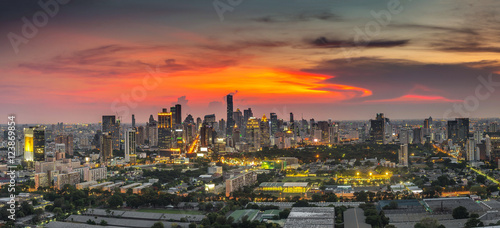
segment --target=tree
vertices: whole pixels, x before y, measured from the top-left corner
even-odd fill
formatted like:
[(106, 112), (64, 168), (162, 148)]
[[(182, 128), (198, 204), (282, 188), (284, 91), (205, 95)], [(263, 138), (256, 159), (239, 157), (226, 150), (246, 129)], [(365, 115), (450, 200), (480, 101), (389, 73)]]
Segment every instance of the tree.
[(123, 201), (122, 197), (119, 197), (121, 196), (114, 194), (116, 195), (111, 196), (108, 200), (108, 203), (110, 207), (115, 208), (116, 208), (123, 205)]
[(415, 224), (414, 227), (415, 228), (438, 228), (439, 224), (437, 220), (433, 218), (423, 218), (420, 222)]
[(99, 224), (99, 225), (103, 226), (107, 226), (108, 225), (107, 221), (103, 220), (101, 220)]
[(188, 227), (189, 228), (195, 228), (198, 226), (194, 223), (190, 223)]
[(164, 224), (163, 223), (158, 221), (159, 222), (154, 223), (152, 227), (150, 228), (164, 228)]
[(468, 214), (467, 208), (463, 207), (464, 206), (460, 206), (454, 209), (453, 210), (452, 215), (454, 219), (461, 219), (468, 218), (469, 216), (469, 212)]
[(481, 175), (477, 175), (476, 180), (479, 184), (480, 183), (485, 184), (487, 178), (485, 177), (487, 176)]

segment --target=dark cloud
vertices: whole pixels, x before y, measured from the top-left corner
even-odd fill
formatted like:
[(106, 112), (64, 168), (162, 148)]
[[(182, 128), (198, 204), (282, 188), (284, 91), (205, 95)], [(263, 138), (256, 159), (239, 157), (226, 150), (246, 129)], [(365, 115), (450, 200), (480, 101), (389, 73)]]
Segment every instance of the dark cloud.
[(486, 61), (451, 64), (433, 64), (406, 60), (390, 59), (385, 59), (373, 57), (353, 58), (350, 63), (346, 63), (344, 59), (336, 59), (324, 61), (320, 63), (315, 67), (303, 70), (307, 72), (317, 73), (334, 76), (325, 82), (336, 84), (340, 84), (354, 86), (368, 89), (373, 91), (373, 96), (359, 99), (362, 100), (369, 100), (396, 98), (411, 93), (417, 93), (421, 95), (436, 95), (451, 99), (462, 99), (468, 95), (474, 94), (474, 89), (479, 83), (478, 78), (480, 75), (485, 76), (500, 70), (500, 64), (495, 61)]
[(294, 22), (303, 22), (315, 20), (330, 21), (339, 21), (341, 18), (337, 15), (330, 12), (324, 11), (322, 12), (303, 12), (298, 14), (285, 16), (281, 15), (280, 16), (274, 15), (270, 15), (252, 19), (258, 22), (267, 23), (271, 23)]
[(206, 49), (216, 51), (225, 52), (238, 51), (251, 49), (274, 48), (287, 46), (291, 45), (288, 43), (283, 41), (261, 40), (244, 40), (240, 41), (235, 41), (230, 44), (221, 44), (203, 45), (199, 47)]
[(395, 24), (388, 25), (393, 28), (401, 29), (422, 30), (427, 30), (440, 32), (453, 33), (458, 33), (472, 35), (479, 35), (479, 33), (477, 29), (469, 28), (463, 28), (449, 27), (433, 25), (412, 24), (399, 24), (395, 23)]
[(177, 59), (169, 58), (164, 60), (162, 64), (145, 62), (140, 59), (134, 59), (122, 60), (122, 56), (132, 56), (137, 53), (146, 53), (152, 51), (164, 50), (167, 51), (172, 47), (164, 46), (133, 46), (109, 45), (93, 48), (76, 51), (68, 55), (58, 55), (44, 62), (25, 62), (18, 64), (18, 67), (38, 71), (44, 73), (54, 73), (73, 74), (86, 77), (108, 77), (112, 76), (121, 77), (125, 77), (131, 73), (135, 73), (146, 72), (145, 67), (158, 68), (165, 72), (174, 72), (205, 69), (217, 69), (237, 65), (237, 60), (227, 56), (218, 56), (214, 57), (212, 52), (204, 55), (194, 56), (193, 58), (183, 60), (180, 64)]
[(325, 37), (320, 37), (313, 40), (307, 41), (307, 44), (312, 47), (323, 48), (343, 48), (356, 46), (360, 46), (370, 48), (386, 48), (391, 47), (404, 46), (409, 44), (410, 40), (406, 39), (402, 40), (374, 40), (369, 42), (363, 43), (357, 43), (352, 40), (329, 39)]

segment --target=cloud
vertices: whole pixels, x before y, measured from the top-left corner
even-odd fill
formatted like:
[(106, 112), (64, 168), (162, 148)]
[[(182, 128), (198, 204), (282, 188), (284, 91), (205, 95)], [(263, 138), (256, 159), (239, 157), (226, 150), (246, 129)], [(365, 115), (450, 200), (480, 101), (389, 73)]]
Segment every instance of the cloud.
[(374, 95), (353, 99), (362, 102), (372, 100), (376, 102), (407, 101), (416, 101), (419, 97), (421, 101), (434, 102), (438, 101), (447, 102), (453, 102), (464, 99), (469, 94), (474, 95), (476, 86), (480, 83), (477, 78), (481, 75), (488, 75), (492, 72), (496, 72), (500, 70), (500, 64), (494, 61), (471, 62), (451, 64), (436, 64), (405, 60), (393, 59), (385, 59), (374, 57), (353, 58), (349, 64), (346, 64), (344, 59), (333, 59), (320, 62), (317, 66), (303, 70), (309, 72), (334, 76), (324, 81), (328, 83), (357, 86), (372, 91)]
[(463, 102), (463, 100), (454, 100), (450, 99), (440, 96), (432, 96), (426, 95), (412, 94), (408, 94), (400, 97), (388, 99), (372, 100), (365, 101), (365, 102), (370, 103), (442, 103), (459, 102)]
[(293, 15), (279, 15), (281, 16), (274, 15), (270, 15), (256, 18), (252, 19), (257, 22), (266, 23), (272, 23), (295, 22), (304, 22), (316, 20), (327, 21), (339, 21), (341, 18), (337, 15), (327, 11), (324, 11), (320, 12), (304, 12)]
[(343, 48), (355, 46), (361, 46), (369, 48), (384, 48), (402, 46), (409, 44), (410, 39), (398, 40), (375, 40), (365, 43), (357, 43), (352, 40), (329, 39), (325, 37), (320, 37), (313, 40), (307, 41), (307, 44), (315, 48)]

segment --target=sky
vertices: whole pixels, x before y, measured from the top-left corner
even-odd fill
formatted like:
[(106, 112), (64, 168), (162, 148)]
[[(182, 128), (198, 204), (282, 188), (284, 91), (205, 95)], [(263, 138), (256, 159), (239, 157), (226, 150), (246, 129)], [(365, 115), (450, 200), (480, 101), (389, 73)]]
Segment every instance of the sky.
[(32, 1), (0, 1), (0, 115), (15, 114), (20, 123), (96, 123), (105, 115), (119, 115), (123, 122), (131, 122), (131, 115), (135, 114), (137, 122), (144, 123), (152, 115), (179, 102), (183, 107), (183, 118), (192, 113), (195, 118), (214, 113), (218, 119), (226, 117), (225, 95), (233, 93), (235, 110), (251, 108), (257, 117), (273, 112), (286, 121), (291, 111), (297, 119), (368, 120), (380, 112), (393, 119), (407, 119), (471, 117), (499, 117), (500, 95), (500, 43), (500, 5), (500, 1), (392, 0), (383, 1), (287, 0), (186, 0), (100, 1), (56, 0)]

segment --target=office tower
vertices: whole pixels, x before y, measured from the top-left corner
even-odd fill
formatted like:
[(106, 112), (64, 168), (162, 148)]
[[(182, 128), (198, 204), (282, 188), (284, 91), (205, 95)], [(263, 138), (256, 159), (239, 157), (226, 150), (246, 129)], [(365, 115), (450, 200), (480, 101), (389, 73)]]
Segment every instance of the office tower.
[(404, 128), (406, 129), (401, 129), (399, 135), (399, 140), (401, 144), (412, 144), (413, 140), (412, 134), (413, 136), (413, 131), (412, 129), (408, 129)]
[(328, 130), (329, 136), (329, 143), (332, 144), (336, 144), (340, 143), (339, 126), (338, 124), (332, 124), (329, 128), (329, 132)]
[(136, 115), (132, 114), (132, 128), (136, 129), (135, 128), (135, 116)]
[(406, 144), (401, 144), (398, 153), (398, 160), (400, 165), (404, 166), (408, 166), (408, 145)]
[(214, 122), (215, 124), (216, 120), (215, 114), (211, 114), (209, 115), (205, 115), (204, 118), (203, 123), (212, 127), (213, 128), (214, 126)]
[(497, 132), (498, 130), (498, 123), (494, 122), (492, 123), (490, 123), (488, 127), (488, 132)]
[(417, 144), (419, 143), (423, 144), (425, 143), (424, 136), (424, 132), (422, 128), (417, 128), (413, 129), (413, 143)]
[(221, 135), (225, 135), (226, 133), (225, 134), (226, 130), (226, 121), (224, 119), (220, 119), (222, 120), (219, 120), (219, 134)]
[(167, 112), (167, 110), (163, 108), (163, 112), (158, 113), (158, 148), (161, 149), (170, 149), (172, 145), (172, 133), (173, 121), (172, 112)]
[(250, 117), (253, 117), (253, 113), (251, 109), (252, 108), (247, 108), (249, 109), (244, 110), (244, 121), (245, 125), (246, 123)]
[(275, 137), (274, 136), (277, 131), (278, 133), (278, 118), (276, 113), (270, 113), (271, 129), (271, 136)]
[(74, 145), (74, 138), (72, 134), (68, 134), (70, 135), (60, 135), (56, 136), (55, 141), (55, 143), (60, 144), (64, 144), (65, 146), (65, 150), (67, 154), (72, 156), (73, 155)]
[(329, 128), (330, 124), (326, 121), (318, 121), (317, 126), (320, 131), (321, 129), (321, 134), (319, 140), (322, 142), (328, 142), (329, 140)]
[(370, 140), (373, 142), (371, 143), (385, 144), (385, 134), (386, 118), (385, 118), (383, 113), (377, 113), (376, 118), (375, 120), (370, 120), (371, 125), (370, 126)]
[(44, 161), (45, 159), (45, 127), (35, 127), (33, 131), (33, 141), (34, 157), (35, 161)]
[(120, 122), (116, 121), (116, 117), (113, 115), (111, 116), (102, 116), (102, 132), (104, 133), (108, 133), (112, 138), (112, 143), (113, 149), (119, 150), (120, 148)]
[(101, 141), (100, 152), (100, 161), (101, 165), (106, 166), (107, 164), (113, 156), (113, 143), (112, 136), (107, 133), (102, 133), (100, 143)]
[(452, 139), (454, 143), (464, 143), (466, 142), (468, 138), (469, 128), (469, 119), (467, 118), (457, 118), (454, 120), (448, 121), (448, 139)]
[(181, 106), (180, 104), (176, 104), (175, 107), (175, 124), (179, 125), (182, 124), (182, 111)]
[(24, 160), (27, 161), (34, 161), (34, 147), (33, 142), (34, 134), (33, 132), (34, 128), (24, 128)]
[(214, 128), (212, 128), (212, 126), (205, 124), (204, 123), (200, 129), (200, 136), (201, 146), (204, 147), (211, 147), (215, 144), (216, 134)]
[[(260, 122), (259, 129), (260, 127), (260, 147), (262, 148), (266, 147), (270, 147), (271, 142), (270, 141), (270, 131), (269, 122), (264, 114)], [(248, 125), (248, 120), (247, 123)]]
[(232, 135), (233, 128), (235, 124), (233, 118), (233, 96), (229, 94), (226, 97), (227, 109), (227, 113), (226, 132), (226, 136), (228, 136), (228, 137)]
[(291, 132), (294, 132), (295, 126), (294, 120), (294, 116), (292, 112), (290, 112), (290, 116), (289, 129)]
[(471, 138), (466, 141), (466, 160), (471, 162), (479, 160), (477, 156), (476, 158), (476, 153), (477, 145), (474, 139), (472, 138)]
[(236, 126), (240, 129), (240, 133), (244, 128), (243, 123), (243, 115), (239, 108), (233, 113), (233, 117), (234, 125)]
[(146, 128), (145, 137), (148, 141), (148, 145), (151, 147), (156, 147), (158, 144), (158, 126), (156, 121), (154, 120), (153, 115), (150, 115), (149, 122), (146, 124)]
[[(125, 139), (125, 161), (128, 162), (135, 163), (136, 149), (136, 130), (134, 129), (128, 129), (126, 130)], [(130, 157), (135, 157), (133, 158)]]
[(489, 135), (486, 135), (485, 137), (484, 144), (485, 144), (486, 156), (489, 158), (487, 159), (491, 159), (492, 145), (491, 139)]
[(143, 126), (139, 126), (137, 129), (136, 139), (136, 143), (139, 145), (144, 145), (145, 137), (145, 128)]
[(246, 128), (246, 137), (247, 143), (249, 144), (249, 148), (250, 152), (254, 152), (260, 149), (260, 132), (259, 121), (254, 117), (250, 117), (247, 123)]
[(430, 117), (424, 120), (424, 129), (428, 129), (432, 128), (432, 117)]
[(483, 133), (479, 131), (476, 130), (473, 134), (473, 137), (476, 143), (476, 144), (480, 144), (483, 138)]

